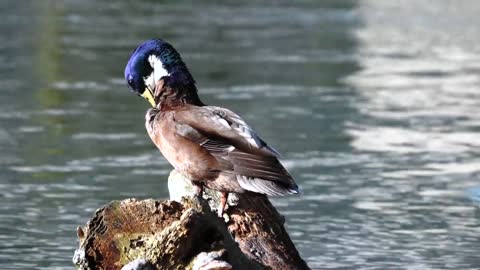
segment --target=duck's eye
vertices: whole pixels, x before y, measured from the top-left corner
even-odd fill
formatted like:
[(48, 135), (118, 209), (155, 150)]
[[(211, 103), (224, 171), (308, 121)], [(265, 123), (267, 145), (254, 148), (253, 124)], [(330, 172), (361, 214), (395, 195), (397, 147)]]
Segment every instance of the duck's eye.
[(127, 82), (130, 87), (133, 87), (133, 83), (134, 83), (132, 78), (130, 78), (130, 80), (129, 78)]
[(133, 77), (130, 73), (130, 75), (128, 75), (127, 82), (131, 87), (133, 84)]

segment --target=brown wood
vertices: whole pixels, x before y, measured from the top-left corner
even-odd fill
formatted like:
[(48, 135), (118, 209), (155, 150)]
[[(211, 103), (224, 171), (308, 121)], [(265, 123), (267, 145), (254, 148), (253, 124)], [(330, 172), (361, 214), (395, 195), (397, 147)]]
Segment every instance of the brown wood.
[[(74, 262), (79, 269), (120, 269), (136, 259), (143, 259), (151, 263), (150, 268), (124, 268), (133, 269), (309, 269), (296, 250), (283, 225), (284, 220), (264, 195), (250, 193), (234, 194), (230, 197), (224, 220), (217, 217), (215, 206), (219, 206), (220, 194), (207, 189), (206, 196), (212, 208), (202, 199), (187, 197), (183, 199), (181, 203), (174, 201), (137, 200), (131, 199), (113, 202), (98, 210), (86, 226), (77, 230), (80, 244), (74, 256)], [(187, 195), (193, 193), (194, 188), (188, 181), (175, 172), (171, 174), (169, 186), (172, 198), (178, 198), (180, 194)], [(179, 191), (170, 187), (180, 187)]]

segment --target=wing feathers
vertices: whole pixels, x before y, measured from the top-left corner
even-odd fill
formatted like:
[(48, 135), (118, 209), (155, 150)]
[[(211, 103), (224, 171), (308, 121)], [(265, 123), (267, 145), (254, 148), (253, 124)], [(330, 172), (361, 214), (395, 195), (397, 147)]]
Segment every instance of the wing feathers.
[(275, 182), (267, 181), (261, 179), (242, 176), (237, 176), (237, 180), (242, 188), (250, 191), (264, 194), (272, 196), (278, 196), (290, 194), (297, 194), (298, 190), (295, 188), (290, 188), (283, 185)]
[(230, 161), (234, 166), (234, 172), (240, 175), (243, 175), (249, 177), (262, 179), (279, 182), (283, 183), (290, 186), (294, 186), (295, 184), (290, 174), (286, 171), (277, 158), (273, 157), (268, 157), (255, 155), (239, 151), (240, 150), (235, 150), (228, 153), (228, 155), (224, 158)]
[(201, 144), (202, 147), (209, 151), (213, 153), (222, 153), (232, 151), (234, 148), (235, 150), (234, 146), (228, 144), (222, 143), (216, 141), (210, 140), (207, 139), (206, 141)]
[(279, 152), (267, 145), (243, 119), (231, 111), (223, 108), (211, 106), (205, 106), (201, 107), (192, 107), (188, 110), (180, 111), (176, 112), (175, 116), (175, 120), (180, 123), (188, 125), (197, 130), (207, 137), (220, 141), (225, 141), (239, 149), (240, 149), (246, 152), (267, 156), (279, 156)]
[(177, 124), (177, 134), (197, 143), (211, 154), (218, 161), (219, 169), (226, 173), (233, 174), (241, 187), (246, 190), (269, 195), (281, 195), (298, 193), (298, 188), (291, 176), (277, 159), (279, 155), (278, 151), (268, 145), (237, 115), (226, 109), (208, 106), (194, 107), (189, 110), (176, 112), (175, 117)]

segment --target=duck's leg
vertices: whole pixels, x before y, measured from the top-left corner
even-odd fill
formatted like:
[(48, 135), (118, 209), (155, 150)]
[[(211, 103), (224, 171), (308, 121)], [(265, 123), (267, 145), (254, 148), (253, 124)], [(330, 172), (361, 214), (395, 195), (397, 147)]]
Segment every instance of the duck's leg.
[(223, 216), (224, 211), (227, 201), (229, 192), (221, 192), (220, 203), (220, 205), (218, 209), (218, 215), (221, 219)]
[(193, 182), (192, 183), (194, 187), (194, 195), (200, 197), (202, 197), (203, 193), (203, 189), (204, 189), (203, 185), (201, 183), (197, 183)]

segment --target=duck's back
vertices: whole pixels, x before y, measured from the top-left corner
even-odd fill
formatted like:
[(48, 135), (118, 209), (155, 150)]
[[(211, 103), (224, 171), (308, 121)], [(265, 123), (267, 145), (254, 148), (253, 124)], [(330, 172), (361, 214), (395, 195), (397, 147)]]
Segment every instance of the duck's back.
[(149, 135), (165, 157), (180, 172), (193, 181), (201, 181), (208, 187), (219, 191), (240, 193), (248, 191), (271, 195), (281, 195), (297, 193), (298, 188), (293, 179), (277, 158), (278, 152), (266, 144), (241, 117), (226, 109), (212, 106), (198, 106), (188, 105), (181, 108), (165, 112), (152, 109), (147, 112), (146, 124)]

